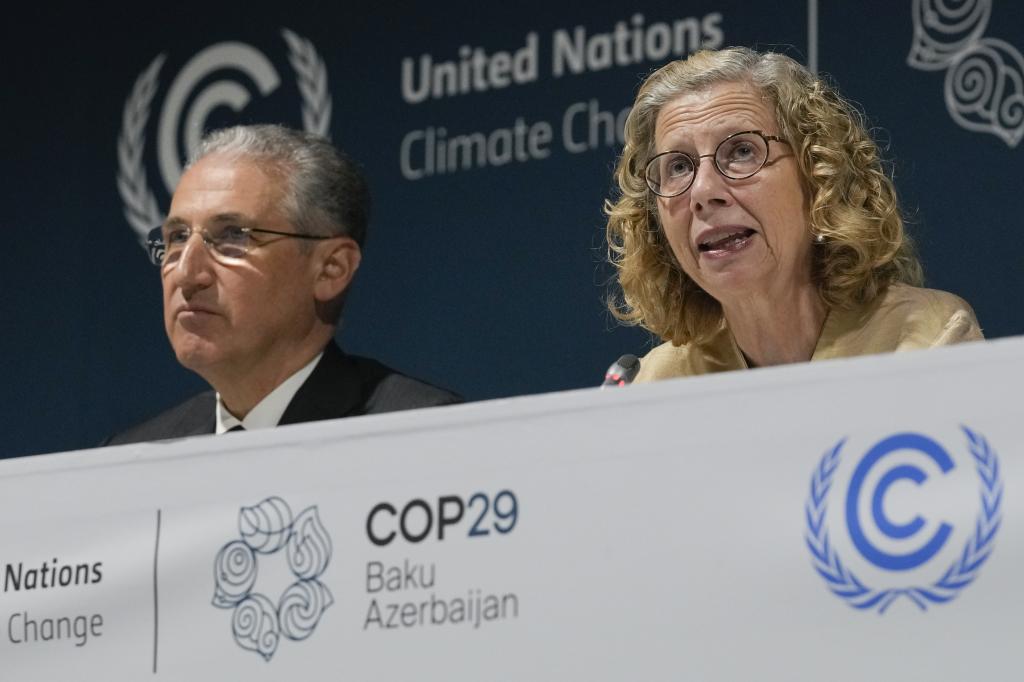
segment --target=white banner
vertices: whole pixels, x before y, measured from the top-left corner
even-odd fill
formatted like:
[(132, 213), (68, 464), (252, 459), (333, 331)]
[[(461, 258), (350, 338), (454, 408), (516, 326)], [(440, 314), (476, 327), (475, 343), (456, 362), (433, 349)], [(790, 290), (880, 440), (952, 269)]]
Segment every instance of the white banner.
[(588, 390), (177, 441), (0, 462), (0, 662), (5, 680), (187, 680), (720, 680), (1011, 679), (1024, 667), (1021, 614), (1024, 603), (1024, 514), (1017, 491), (1024, 488), (1024, 430), (1019, 393), (1024, 381), (1024, 338), (931, 351), (736, 373), (606, 391)]

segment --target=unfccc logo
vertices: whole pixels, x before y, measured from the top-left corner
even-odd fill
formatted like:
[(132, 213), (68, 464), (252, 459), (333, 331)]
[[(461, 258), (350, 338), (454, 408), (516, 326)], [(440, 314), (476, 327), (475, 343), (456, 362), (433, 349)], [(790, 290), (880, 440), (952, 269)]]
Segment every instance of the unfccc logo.
[[(234, 71), (253, 84), (258, 95), (266, 97), (279, 87), (281, 78), (267, 56), (251, 45), (233, 41), (215, 44), (201, 51), (188, 61), (173, 80), (167, 92), (157, 124), (157, 165), (167, 193), (173, 192), (181, 176), (183, 161), (196, 150), (211, 112), (222, 106), (238, 112), (248, 105), (252, 96), (247, 87), (233, 80), (221, 79), (208, 82), (213, 75), (222, 71)], [(125, 105), (118, 145), (118, 190), (124, 204), (124, 215), (142, 243), (149, 230), (162, 222), (164, 216), (148, 183), (145, 165), (146, 131), (154, 98), (159, 88), (159, 75), (168, 54), (162, 53), (156, 57), (136, 81)], [(326, 67), (310, 41), (287, 29), (282, 29), (281, 34), (288, 49), (289, 62), (293, 68), (302, 102), (302, 124), (307, 131), (327, 136), (330, 128), (332, 104), (327, 85)]]
[[(1003, 489), (997, 456), (984, 437), (961, 426), (974, 472), (980, 487), (980, 505), (968, 538), (952, 559), (938, 560), (952, 540), (956, 528), (945, 519), (930, 519), (893, 503), (893, 499), (926, 495), (928, 487), (940, 485), (957, 470), (956, 461), (939, 442), (923, 434), (906, 432), (888, 436), (870, 447), (853, 468), (842, 499), (842, 513), (828, 516), (829, 498), (846, 438), (824, 454), (813, 474), (806, 506), (806, 541), (816, 570), (834, 594), (856, 609), (885, 611), (899, 598), (904, 596), (924, 611), (931, 604), (947, 603), (972, 582), (992, 552), (1000, 521)], [(829, 527), (838, 524), (835, 517), (842, 517), (852, 549), (866, 562), (864, 570), (873, 574), (874, 581), (864, 578), (867, 574), (859, 568), (860, 577), (842, 557)]]

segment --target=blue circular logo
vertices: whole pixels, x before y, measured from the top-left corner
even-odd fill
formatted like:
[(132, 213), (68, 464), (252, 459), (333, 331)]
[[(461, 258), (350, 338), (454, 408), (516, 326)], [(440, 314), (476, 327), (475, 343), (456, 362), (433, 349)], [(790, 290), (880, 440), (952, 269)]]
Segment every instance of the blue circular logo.
[[(983, 436), (961, 426), (981, 484), (980, 509), (973, 533), (956, 559), (939, 579), (927, 585), (877, 589), (865, 584), (843, 562), (831, 541), (825, 520), (829, 494), (845, 438), (824, 454), (811, 478), (810, 493), (805, 506), (807, 528), (805, 538), (816, 570), (833, 593), (857, 609), (876, 609), (882, 614), (897, 598), (906, 597), (924, 611), (928, 605), (948, 602), (975, 579), (981, 567), (990, 556), (1001, 519), (1002, 487), (997, 456)], [(922, 434), (900, 433), (885, 438), (870, 448), (856, 465), (846, 493), (845, 504), (846, 527), (854, 547), (863, 558), (880, 569), (896, 573), (909, 571), (926, 565), (947, 545), (954, 529), (948, 522), (939, 520), (937, 528), (912, 552), (894, 553), (880, 547), (865, 534), (858, 511), (864, 499), (869, 501), (870, 517), (880, 534), (894, 541), (905, 541), (923, 534), (927, 521), (918, 514), (906, 522), (895, 521), (886, 513), (885, 499), (893, 484), (906, 481), (920, 487), (928, 483), (929, 474), (919, 466), (898, 462), (886, 470), (886, 465), (896, 460), (893, 454), (902, 451), (914, 451), (934, 463), (940, 477), (956, 469), (953, 459), (937, 441)], [(872, 472), (883, 472), (872, 479), (875, 486), (870, 490), (867, 483)]]
[[(915, 568), (927, 562), (944, 546), (953, 528), (944, 522), (927, 543), (916, 551), (900, 555), (887, 553), (870, 542), (863, 532), (857, 511), (863, 487), (868, 473), (888, 455), (903, 450), (915, 450), (923, 453), (933, 460), (944, 474), (954, 468), (952, 458), (937, 442), (923, 435), (908, 433), (903, 433), (886, 438), (870, 449), (857, 466), (849, 486), (846, 501), (846, 519), (851, 539), (858, 550), (869, 562), (885, 570), (901, 571)], [(892, 484), (901, 480), (909, 480), (920, 486), (927, 478), (927, 474), (919, 467), (912, 465), (900, 465), (894, 467), (884, 474), (874, 490), (871, 501), (872, 516), (879, 530), (888, 537), (899, 540), (906, 540), (919, 533), (925, 522), (919, 515), (906, 524), (897, 524), (891, 521), (884, 512), (883, 503), (886, 494)]]

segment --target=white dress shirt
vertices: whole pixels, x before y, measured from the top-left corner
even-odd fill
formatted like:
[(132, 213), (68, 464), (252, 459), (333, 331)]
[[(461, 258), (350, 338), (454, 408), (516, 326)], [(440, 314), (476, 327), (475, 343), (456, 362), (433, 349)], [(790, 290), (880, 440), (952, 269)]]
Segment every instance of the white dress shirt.
[(243, 420), (239, 420), (226, 409), (218, 392), (216, 404), (216, 434), (222, 434), (239, 425), (246, 430), (251, 430), (274, 427), (278, 424), (289, 404), (301, 386), (311, 374), (322, 356), (322, 352), (279, 385), (252, 408)]

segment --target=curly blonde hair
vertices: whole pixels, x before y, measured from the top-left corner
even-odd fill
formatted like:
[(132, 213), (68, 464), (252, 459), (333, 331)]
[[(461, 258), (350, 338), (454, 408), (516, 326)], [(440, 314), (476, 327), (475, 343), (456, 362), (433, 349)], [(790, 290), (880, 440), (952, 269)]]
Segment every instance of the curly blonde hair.
[(724, 322), (722, 306), (682, 271), (660, 227), (655, 203), (645, 181), (645, 165), (654, 153), (655, 121), (662, 107), (682, 94), (701, 91), (720, 83), (745, 82), (758, 89), (775, 112), (782, 136), (791, 143), (809, 201), (810, 238), (821, 235), (823, 242), (815, 246), (813, 272), (821, 298), (829, 308), (850, 309), (872, 300), (894, 282), (920, 285), (923, 273), (909, 237), (905, 232), (894, 184), (884, 169), (877, 146), (866, 129), (862, 114), (829, 85), (788, 56), (736, 47), (715, 51), (705, 50), (668, 64), (651, 74), (641, 86), (625, 126), (625, 145), (614, 174), (619, 190), (615, 201), (606, 201), (608, 257), (617, 272), (619, 290), (608, 297), (608, 308), (624, 324), (639, 325), (675, 345), (704, 340), (716, 332)]

